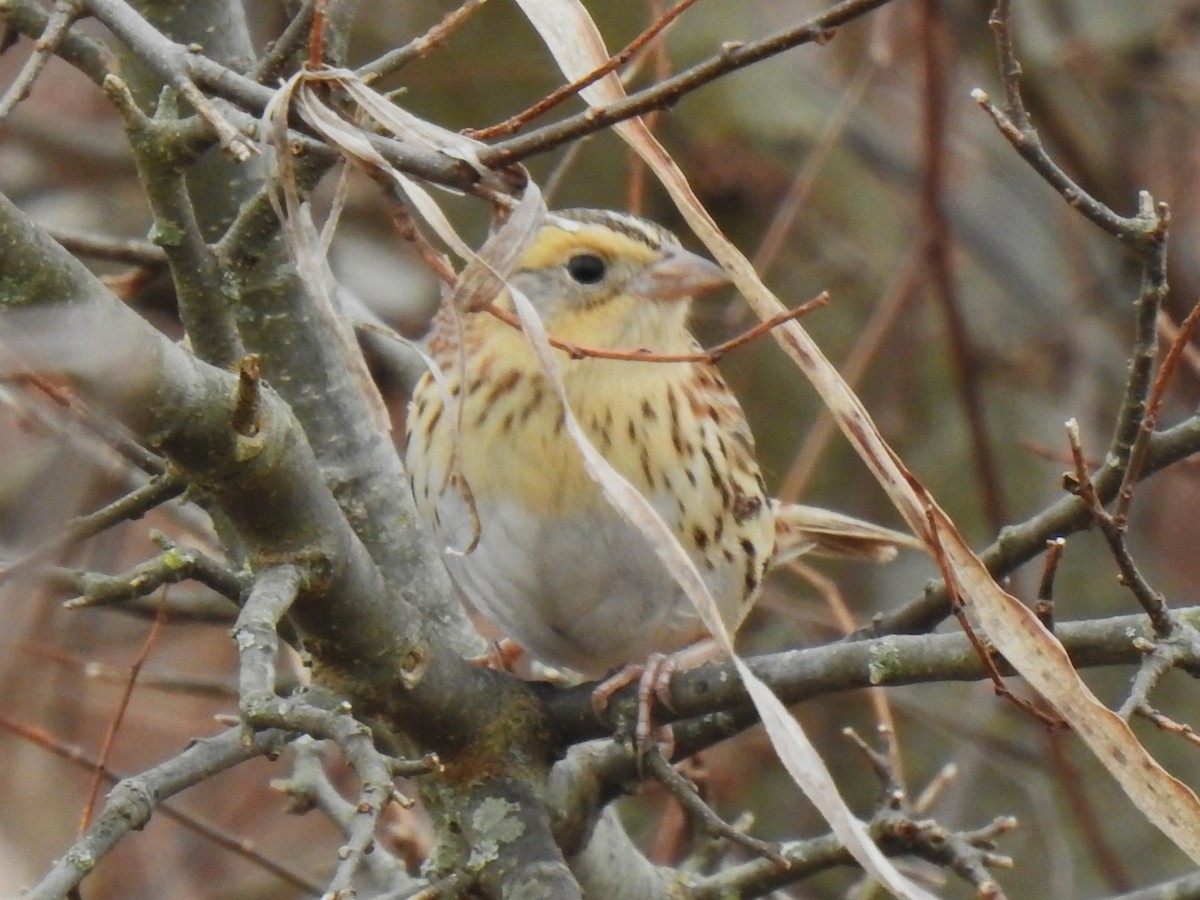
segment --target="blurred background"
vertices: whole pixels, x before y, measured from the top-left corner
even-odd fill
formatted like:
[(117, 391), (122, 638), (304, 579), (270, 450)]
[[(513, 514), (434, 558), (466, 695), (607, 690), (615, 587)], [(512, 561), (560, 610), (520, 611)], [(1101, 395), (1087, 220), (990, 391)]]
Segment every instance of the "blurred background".
[[(1103, 458), (1124, 385), (1140, 273), (1133, 255), (1079, 216), (1025, 165), (969, 95), (975, 87), (1001, 98), (987, 1), (899, 0), (843, 28), (823, 45), (807, 45), (720, 79), (650, 121), (721, 226), (790, 306), (829, 290), (831, 303), (803, 320), (830, 358), (851, 373), (885, 436), (977, 547), (988, 545), (1003, 524), (1023, 521), (1059, 497), (1067, 460), (1063, 421), (1078, 419), (1088, 453)], [(62, 589), (30, 576), (0, 581), (0, 897), (36, 879), (75, 836), (105, 733), (120, 719), (106, 765), (125, 775), (165, 759), (236, 711), (233, 650), (223, 616), (152, 630), (153, 611), (64, 610)], [(1123, 215), (1134, 214), (1139, 190), (1172, 207), (1169, 316), (1179, 322), (1200, 296), (1196, 186), (1200, 147), (1200, 4), (1191, 0), (1017, 0), (1014, 23), (1028, 109), (1051, 154), (1085, 189)], [(1016, 865), (998, 876), (1010, 897), (1105, 897), (1189, 871), (1187, 860), (1147, 824), (1072, 736), (1051, 732), (980, 684), (943, 684), (887, 691), (905, 780), (914, 795), (951, 763), (958, 773), (928, 810), (946, 825), (967, 829), (1013, 814), (1020, 825), (999, 847)], [(288, 799), (268, 784), (288, 774), (286, 758), (247, 764), (171, 801), (200, 825), (157, 815), (145, 832), (124, 843), (84, 886), (88, 898), (307, 897), (327, 876), (340, 838), (320, 815), (287, 815)], [(57, 234), (145, 241), (151, 222), (118, 120), (99, 89), (56, 59), (0, 129), (0, 190)], [(129, 467), (63, 404), (34, 384), (0, 383), (0, 554), (12, 561), (56, 536), (70, 519), (118, 497), (131, 486)], [(822, 422), (816, 396), (769, 338), (729, 354), (721, 366), (747, 409), (769, 485), (779, 493), (890, 524), (899, 520), (848, 445)], [(484, 4), (451, 38), (382, 83), (405, 108), (451, 129), (483, 128), (522, 110), (561, 83), (550, 56), (513, 3)], [(397, 234), (374, 184), (355, 178), (331, 260), (346, 288), (407, 334), (420, 335), (438, 300), (437, 285)], [(1144, 484), (1134, 502), (1130, 544), (1150, 581), (1175, 605), (1192, 605), (1200, 569), (1200, 478), (1186, 462)], [(527, 162), (553, 205), (630, 208), (675, 229), (695, 247), (667, 197), (614, 135), (602, 134)], [(728, 819), (752, 812), (761, 838), (822, 834), (821, 820), (780, 771), (757, 729), (702, 755), (706, 795)], [(701, 0), (631, 67), (631, 91), (701, 61), (727, 41), (750, 41), (802, 22), (832, 4), (807, 0)], [(741, 637), (747, 653), (828, 642), (845, 627), (803, 572), (775, 576)], [(876, 710), (866, 693), (817, 700), (797, 709), (856, 810), (868, 812), (879, 788), (863, 758), (840, 733), (848, 725), (875, 739)], [(1061, 621), (1137, 612), (1099, 538), (1084, 533), (1068, 540), (1055, 594)], [(58, 561), (70, 567), (118, 574), (152, 554), (147, 525), (203, 547), (212, 537), (196, 509), (174, 504), (71, 550)], [(818, 573), (833, 580), (856, 623), (916, 598), (935, 574), (926, 558), (913, 554), (884, 569), (814, 561)], [(353, 21), (350, 60), (359, 65), (419, 35), (457, 4), (363, 1)], [(621, 810), (654, 858), (670, 863), (692, 846), (661, 791), (648, 787)], [(84, 258), (148, 317), (178, 335), (167, 277), (87, 253)], [(666, 10), (663, 0), (587, 3), (614, 52)], [(753, 324), (744, 303), (727, 291), (697, 305), (696, 330), (710, 346)], [(1186, 783), (1200, 783), (1200, 749), (1141, 722), (1134, 727), (1159, 759)], [(1161, 422), (1169, 426), (1196, 407), (1198, 371), (1182, 365)], [(285, 3), (246, 3), (256, 44), (273, 39), (289, 18)], [(855, 887), (855, 873), (838, 870), (778, 895), (839, 898)], [(394, 816), (391, 845), (418, 859), (425, 839), (418, 814)], [(468, 236), (483, 237), (487, 213), (478, 201), (450, 197), (446, 208)], [(1119, 704), (1132, 670), (1085, 672), (1101, 699)], [(1186, 722), (1190, 687), (1176, 672), (1155, 699)], [(32, 48), (22, 39), (0, 54), (0, 85), (10, 84)], [(1014, 573), (1009, 589), (1032, 602), (1041, 565)], [(201, 587), (174, 586), (172, 598), (207, 602)], [(118, 711), (140, 655), (146, 656), (123, 716)], [(946, 897), (972, 896), (954, 880), (936, 889)], [(99, 25), (83, 22), (81, 30), (112, 41)], [(406, 397), (391, 391), (398, 423)], [(333, 778), (350, 781), (332, 758)]]

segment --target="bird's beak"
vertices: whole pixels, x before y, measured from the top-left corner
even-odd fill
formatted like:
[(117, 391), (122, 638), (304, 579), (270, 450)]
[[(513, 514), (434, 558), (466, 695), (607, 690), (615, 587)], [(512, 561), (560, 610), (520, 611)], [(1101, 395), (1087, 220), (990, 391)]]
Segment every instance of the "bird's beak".
[(730, 279), (722, 269), (712, 261), (679, 247), (670, 247), (662, 258), (649, 266), (628, 284), (629, 293), (657, 300), (680, 300), (693, 297), (730, 283)]

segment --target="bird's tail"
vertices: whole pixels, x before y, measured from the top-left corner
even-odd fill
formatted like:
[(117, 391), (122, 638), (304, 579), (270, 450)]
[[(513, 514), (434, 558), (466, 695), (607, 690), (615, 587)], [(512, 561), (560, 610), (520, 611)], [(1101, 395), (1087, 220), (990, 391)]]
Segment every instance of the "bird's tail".
[(919, 548), (923, 546), (920, 541), (908, 534), (825, 509), (806, 505), (774, 501), (776, 543), (769, 565), (776, 566), (805, 553), (842, 557), (868, 562), (883, 563), (894, 559), (901, 547)]

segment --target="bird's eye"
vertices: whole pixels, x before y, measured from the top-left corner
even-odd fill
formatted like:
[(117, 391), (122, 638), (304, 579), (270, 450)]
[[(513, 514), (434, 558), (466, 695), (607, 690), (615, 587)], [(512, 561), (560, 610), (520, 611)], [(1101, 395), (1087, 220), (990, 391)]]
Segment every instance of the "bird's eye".
[(566, 266), (568, 273), (576, 282), (586, 285), (596, 284), (604, 278), (607, 268), (605, 261), (599, 256), (592, 254), (578, 254), (569, 259)]

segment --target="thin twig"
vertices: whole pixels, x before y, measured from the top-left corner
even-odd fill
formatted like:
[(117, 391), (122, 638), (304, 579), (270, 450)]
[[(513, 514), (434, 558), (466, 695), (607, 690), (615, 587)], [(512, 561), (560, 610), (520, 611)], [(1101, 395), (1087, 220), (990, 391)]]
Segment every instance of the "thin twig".
[(312, 21), (308, 36), (307, 69), (315, 73), (325, 65), (325, 38), (326, 16), (329, 0), (316, 0), (313, 12)]
[(65, 384), (37, 373), (27, 373), (20, 376), (20, 381), (35, 388), (61, 408), (132, 465), (149, 475), (156, 476), (167, 470), (164, 459), (138, 443), (124, 427), (109, 417), (98, 414), (91, 409)]
[(167, 589), (165, 585), (160, 595), (156, 617), (128, 671), (118, 703), (104, 735), (99, 752), (98, 763), (93, 773), (86, 800), (80, 817), (79, 834), (83, 833), (91, 822), (95, 804), (113, 743), (132, 696), (134, 687), (141, 670), (156, 642), (166, 621), (166, 603)]
[(1009, 15), (1009, 0), (999, 0), (990, 21), (997, 38), (996, 42), (1008, 110), (1013, 111), (1013, 118), (994, 105), (985, 91), (977, 88), (970, 93), (972, 97), (990, 116), (1002, 134), (1035, 171), (1061, 195), (1066, 202), (1103, 230), (1117, 238), (1137, 246), (1160, 238), (1162, 222), (1152, 210), (1147, 216), (1145, 208), (1132, 218), (1122, 217), (1093, 197), (1068, 176), (1047, 153), (1035, 129), (1031, 126), (1021, 98), (1019, 87), (1020, 66), (1014, 54)]
[[(923, 257), (919, 248), (912, 248), (895, 268), (896, 274), (873, 310), (870, 318), (859, 334), (852, 349), (838, 368), (850, 388), (856, 390), (892, 333), (892, 327), (904, 311), (916, 298), (922, 283)], [(838, 432), (831, 413), (822, 405), (776, 494), (783, 501), (794, 501), (801, 497), (830, 442)]]
[(958, 293), (953, 260), (954, 236), (943, 206), (946, 183), (947, 99), (944, 53), (948, 52), (940, 3), (935, 0), (922, 0), (920, 5), (924, 86), (922, 133), (922, 171), (920, 187), (921, 211), (925, 235), (924, 247), (931, 288), (941, 309), (946, 330), (962, 414), (966, 423), (984, 519), (993, 534), (1007, 522), (1002, 483), (989, 432), (978, 364)]
[(853, 113), (858, 107), (867, 89), (879, 73), (880, 67), (877, 61), (870, 59), (862, 65), (851, 83), (839, 98), (833, 111), (793, 179), (786, 193), (777, 205), (773, 216), (753, 255), (752, 261), (755, 271), (764, 278), (785, 244), (795, 222), (817, 183), (817, 177), (831, 156)]
[(373, 846), (376, 823), (387, 804), (399, 798), (383, 755), (375, 749), (370, 729), (354, 718), (347, 703), (329, 711), (301, 695), (282, 699), (276, 693), (277, 663), (279, 648), (278, 623), (301, 593), (310, 574), (298, 565), (275, 565), (258, 573), (232, 633), (239, 652), (239, 709), (247, 726), (256, 730), (280, 728), (333, 740), (359, 778), (360, 786), (354, 819), (347, 824), (347, 841), (339, 852), (340, 861), (329, 885), (329, 896), (338, 896), (349, 888), (356, 869)]
[(77, 518), (53, 539), (6, 566), (0, 567), (0, 583), (36, 563), (44, 561), (64, 549), (98, 534), (120, 522), (139, 518), (150, 510), (180, 495), (187, 488), (187, 482), (173, 475), (157, 476), (144, 485), (100, 509)]
[(1011, 24), (1011, 0), (998, 0), (988, 23), (994, 35), (1001, 72), (1001, 78), (1005, 99), (1005, 113), (1019, 129), (1027, 131), (1031, 129), (1029, 116), (1025, 108), (1020, 86), (1021, 67), (1016, 57)]
[[(346, 799), (330, 781), (322, 757), (322, 743), (306, 736), (292, 743), (293, 769), (289, 778), (272, 780), (271, 787), (287, 794), (296, 811), (306, 811), (313, 808), (320, 810), (346, 837), (351, 837), (358, 814), (355, 804)], [(364, 867), (377, 888), (398, 892), (413, 892), (416, 881), (408, 876), (403, 863), (394, 853), (377, 845), (364, 859)]]
[(1151, 722), (1162, 731), (1182, 737), (1194, 746), (1200, 747), (1200, 735), (1189, 725), (1177, 722), (1159, 711), (1144, 704), (1137, 707), (1137, 713)]
[(388, 206), (392, 221), (400, 237), (412, 247), (422, 261), (438, 279), (447, 285), (454, 286), (457, 276), (447, 256), (436, 248), (417, 225), (408, 205), (397, 198)]
[(669, 108), (685, 95), (731, 72), (807, 43), (824, 43), (835, 34), (837, 28), (886, 4), (892, 0), (845, 0), (801, 25), (754, 42), (727, 42), (718, 53), (673, 77), (609, 106), (591, 108), (585, 112), (528, 134), (504, 141), (479, 155), (485, 165), (502, 168), (618, 122), (653, 110)]
[(313, 18), (317, 0), (304, 0), (303, 5), (278, 37), (268, 45), (266, 51), (256, 64), (251, 77), (259, 83), (268, 84), (281, 77), (296, 55), (306, 44)]
[(965, 613), (965, 604), (960, 595), (954, 573), (938, 540), (938, 532), (931, 514), (928, 532), (933, 540), (932, 554), (948, 589), (951, 602), (951, 610), (971, 645), (987, 671), (997, 695), (1006, 699), (1048, 727), (1066, 727), (1064, 721), (1040, 709), (1029, 701), (1014, 694), (1004, 681), (991, 648), (976, 634)]
[[(170, 265), (181, 319), (194, 352), (203, 361), (223, 367), (233, 366), (245, 354), (227, 292), (227, 283), (201, 227), (194, 199), (190, 192), (176, 154), (183, 152), (188, 143), (175, 134), (179, 122), (169, 104), (162, 106), (154, 118), (149, 117), (141, 109), (124, 80), (114, 74), (104, 80), (104, 90), (122, 118), (148, 199), (155, 214), (156, 233)], [(162, 150), (164, 143), (172, 147), (170, 153)]]
[(94, 573), (77, 573), (63, 572), (63, 576), (71, 576), (80, 595), (64, 602), (64, 608), (71, 609), (123, 603), (152, 593), (165, 584), (174, 584), (187, 579), (194, 579), (235, 602), (241, 599), (242, 585), (237, 576), (220, 563), (195, 549), (177, 545), (160, 534), (151, 534), (152, 538), (164, 548), (164, 553), (149, 561), (135, 566), (118, 577)]
[(359, 68), (356, 73), (364, 82), (369, 83), (401, 68), (413, 59), (423, 55), (431, 49), (444, 43), (452, 33), (462, 26), (487, 0), (466, 0), (459, 7), (446, 15), (436, 24), (425, 33), (404, 46), (389, 52), (370, 63)]
[[(241, 728), (233, 728), (219, 735), (195, 741), (180, 754), (139, 775), (123, 778), (104, 768), (99, 768), (106, 781), (117, 785), (108, 796), (100, 818), (77, 843), (58, 858), (42, 881), (23, 896), (38, 900), (63, 897), (71, 888), (77, 886), (92, 868), (75, 865), (81, 858), (99, 862), (124, 837), (147, 822), (152, 812), (169, 818), (314, 897), (322, 893), (320, 886), (303, 875), (264, 855), (242, 836), (235, 835), (171, 804), (166, 798), (247, 760), (278, 753), (292, 737), (281, 731), (264, 731), (248, 739)], [(74, 764), (94, 771), (99, 763), (79, 748), (61, 743), (41, 729), (29, 727), (0, 717), (0, 728), (21, 737)]]
[[(832, 614), (838, 629), (844, 637), (853, 633), (857, 624), (844, 597), (834, 580), (799, 560), (793, 560), (786, 565), (788, 569), (809, 584), (817, 591)], [(888, 747), (891, 756), (888, 761), (888, 767), (899, 784), (904, 785), (904, 770), (898, 741), (894, 739), (896, 732), (896, 719), (886, 690), (878, 687), (868, 689), (868, 697), (875, 715), (879, 732), (889, 736)]]
[(709, 833), (737, 843), (785, 868), (790, 864), (780, 851), (779, 846), (757, 839), (733, 827), (718, 816), (700, 797), (693, 784), (673, 767), (663, 756), (656, 747), (652, 747), (643, 757), (643, 763), (651, 776), (658, 780), (689, 814), (696, 818)]
[(165, 82), (175, 88), (213, 129), (220, 143), (236, 161), (243, 162), (253, 157), (257, 152), (255, 145), (233, 126), (191, 79), (185, 60), (188, 50), (165, 37), (123, 0), (81, 0), (84, 7), (138, 54), (139, 58)]
[(1176, 625), (1167, 606), (1165, 597), (1148, 583), (1131, 555), (1125, 537), (1125, 519), (1119, 519), (1105, 510), (1096, 491), (1087, 468), (1077, 423), (1071, 419), (1067, 424), (1067, 432), (1075, 467), (1074, 473), (1078, 494), (1089, 506), (1095, 521), (1106, 541), (1117, 565), (1119, 582), (1130, 590), (1146, 612), (1156, 633), (1163, 638), (1169, 637), (1176, 631)]
[(163, 249), (149, 241), (113, 238), (107, 236), (70, 231), (65, 229), (52, 228), (47, 230), (52, 237), (66, 249), (76, 255), (124, 263), (142, 267), (159, 269), (166, 264), (167, 258)]
[(509, 135), (521, 129), (524, 125), (575, 95), (604, 76), (620, 68), (637, 52), (694, 4), (698, 0), (680, 0), (677, 4), (665, 13), (621, 50), (611, 56), (606, 63), (579, 79), (555, 90), (532, 106), (500, 123), (480, 129), (471, 129), (466, 132), (468, 136), (483, 140)]
[(80, 0), (56, 0), (42, 35), (36, 40), (34, 50), (16, 77), (0, 99), (0, 123), (23, 100), (28, 97), (35, 80), (57, 49), (67, 31), (80, 15)]
[[(1157, 325), (1159, 330), (1160, 340), (1169, 346), (1173, 345), (1178, 338), (1179, 330), (1165, 310), (1160, 312)], [(1189, 343), (1181, 347), (1182, 360), (1192, 372), (1193, 376), (1200, 375), (1200, 349)]]
[[(1134, 487), (1138, 480), (1150, 440), (1157, 426), (1158, 417), (1167, 388), (1176, 371), (1181, 357), (1200, 321), (1200, 301), (1189, 313), (1175, 335), (1161, 364), (1151, 387), (1139, 428), (1139, 432), (1129, 453), (1129, 459), (1118, 495), (1115, 515), (1120, 521), (1127, 517), (1132, 500)], [(1156, 309), (1155, 331), (1157, 335), (1160, 309)]]
[[(829, 294), (823, 293), (798, 307), (765, 320), (742, 334), (707, 351), (693, 354), (660, 354), (641, 349), (631, 350), (610, 350), (580, 345), (549, 336), (549, 344), (567, 353), (571, 359), (593, 358), (637, 362), (672, 363), (705, 363), (714, 364), (730, 351), (746, 344), (784, 323), (807, 314), (828, 304)], [(516, 315), (493, 304), (489, 303), (479, 309), (516, 329), (521, 330), (521, 324)]]
[(1041, 623), (1050, 631), (1054, 631), (1054, 609), (1053, 592), (1054, 582), (1066, 543), (1064, 539), (1060, 537), (1047, 541), (1046, 552), (1034, 610)]
[[(627, 210), (636, 215), (642, 215), (645, 208), (645, 192), (649, 168), (644, 159), (628, 149), (630, 160), (627, 172)], [(655, 82), (661, 82), (671, 76), (675, 70), (665, 40), (657, 40), (650, 47), (646, 55), (650, 57), (653, 65), (653, 78)], [(671, 15), (676, 15), (695, 0), (683, 0), (671, 10), (664, 9), (665, 0), (649, 0), (648, 6), (652, 17), (657, 17), (661, 20)], [(656, 130), (664, 111), (656, 110), (647, 114), (642, 121), (652, 135)], [(622, 76), (622, 86), (627, 86), (635, 76), (639, 67), (636, 60)]]

